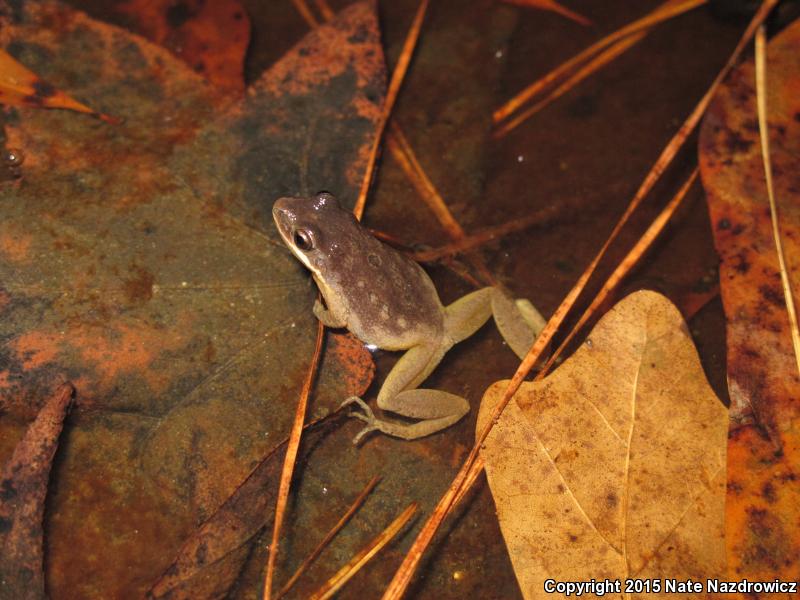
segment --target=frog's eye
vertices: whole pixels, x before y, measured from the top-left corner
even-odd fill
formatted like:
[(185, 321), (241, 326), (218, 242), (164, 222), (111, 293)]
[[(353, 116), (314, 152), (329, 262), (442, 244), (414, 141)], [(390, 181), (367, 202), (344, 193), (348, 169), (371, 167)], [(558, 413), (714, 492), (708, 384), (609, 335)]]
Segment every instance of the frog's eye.
[(306, 229), (296, 229), (293, 234), (293, 241), (296, 247), (303, 251), (311, 251), (314, 247), (314, 240), (311, 231)]
[(329, 192), (325, 191), (319, 191), (315, 196), (315, 208), (317, 209), (333, 207), (334, 208), (340, 208), (338, 201), (334, 195)]

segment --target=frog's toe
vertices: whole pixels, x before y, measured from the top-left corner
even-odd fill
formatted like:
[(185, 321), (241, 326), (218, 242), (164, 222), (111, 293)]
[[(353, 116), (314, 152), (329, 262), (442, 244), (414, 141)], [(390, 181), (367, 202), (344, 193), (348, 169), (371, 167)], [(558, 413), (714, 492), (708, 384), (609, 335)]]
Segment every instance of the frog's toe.
[(355, 413), (352, 416), (359, 418), (369, 423), (366, 427), (361, 430), (352, 440), (353, 445), (359, 445), (363, 437), (370, 432), (375, 431), (380, 429), (379, 423), (373, 419), (371, 423), (365, 416)]
[[(371, 420), (375, 420), (372, 410), (362, 399), (357, 396), (351, 396), (342, 402), (339, 407), (340, 411), (343, 408), (352, 404), (356, 404), (360, 409), (364, 411), (365, 415)], [(357, 412), (350, 412), (351, 416), (355, 416), (361, 418), (364, 416)]]
[(340, 406), (340, 408), (353, 404), (357, 405), (358, 410), (351, 410), (348, 416), (356, 418), (365, 422), (368, 425), (358, 433), (353, 439), (353, 444), (358, 445), (363, 437), (368, 433), (380, 429), (381, 422), (375, 417), (371, 408), (360, 398), (356, 396), (352, 396), (344, 401)]

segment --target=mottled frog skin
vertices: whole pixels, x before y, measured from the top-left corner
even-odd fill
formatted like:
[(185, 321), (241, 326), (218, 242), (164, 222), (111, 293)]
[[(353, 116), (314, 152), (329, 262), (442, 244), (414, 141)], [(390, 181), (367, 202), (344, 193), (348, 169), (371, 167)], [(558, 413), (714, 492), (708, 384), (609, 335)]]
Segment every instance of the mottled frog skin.
[(313, 312), (326, 326), (347, 329), (364, 342), (386, 350), (406, 351), (387, 377), (377, 397), (378, 407), (419, 421), (415, 423), (403, 423), (376, 418), (369, 407), (358, 397), (348, 398), (345, 403), (356, 403), (363, 411), (352, 414), (368, 424), (356, 438), (356, 442), (367, 432), (376, 430), (405, 439), (415, 439), (438, 431), (456, 422), (470, 410), (466, 399), (443, 391), (418, 388), (430, 374), (450, 347), (474, 333), (493, 314), (500, 330), (511, 347), (522, 357), (545, 322), (527, 301), (513, 301), (498, 288), (485, 288), (469, 294), (444, 308), (430, 278), (418, 264), (375, 238), (328, 193), (322, 192), (310, 198), (281, 198), (274, 203), (273, 216), (279, 233), (290, 250), (311, 272), (325, 301), (325, 306), (316, 301)]

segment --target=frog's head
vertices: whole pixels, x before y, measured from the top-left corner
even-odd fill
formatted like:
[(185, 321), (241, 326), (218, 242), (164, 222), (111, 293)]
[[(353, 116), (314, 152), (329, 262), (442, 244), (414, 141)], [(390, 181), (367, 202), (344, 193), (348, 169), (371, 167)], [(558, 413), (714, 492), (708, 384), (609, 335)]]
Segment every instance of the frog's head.
[(296, 257), (315, 274), (323, 277), (337, 266), (333, 261), (350, 245), (346, 242), (360, 236), (360, 226), (351, 212), (342, 209), (335, 197), (327, 192), (321, 192), (309, 198), (286, 197), (278, 199), (273, 206), (273, 217), (282, 239)]

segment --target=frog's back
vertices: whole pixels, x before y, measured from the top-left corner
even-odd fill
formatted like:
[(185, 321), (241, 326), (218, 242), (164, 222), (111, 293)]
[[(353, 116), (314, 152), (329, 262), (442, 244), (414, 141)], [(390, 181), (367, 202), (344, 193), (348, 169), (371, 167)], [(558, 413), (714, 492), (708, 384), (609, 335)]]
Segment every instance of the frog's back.
[(341, 248), (339, 266), (333, 284), (341, 290), (340, 296), (346, 299), (348, 329), (364, 342), (389, 350), (405, 349), (423, 342), (432, 342), (443, 334), (443, 310), (433, 283), (424, 271), (418, 264), (364, 232), (365, 237), (357, 247)]

